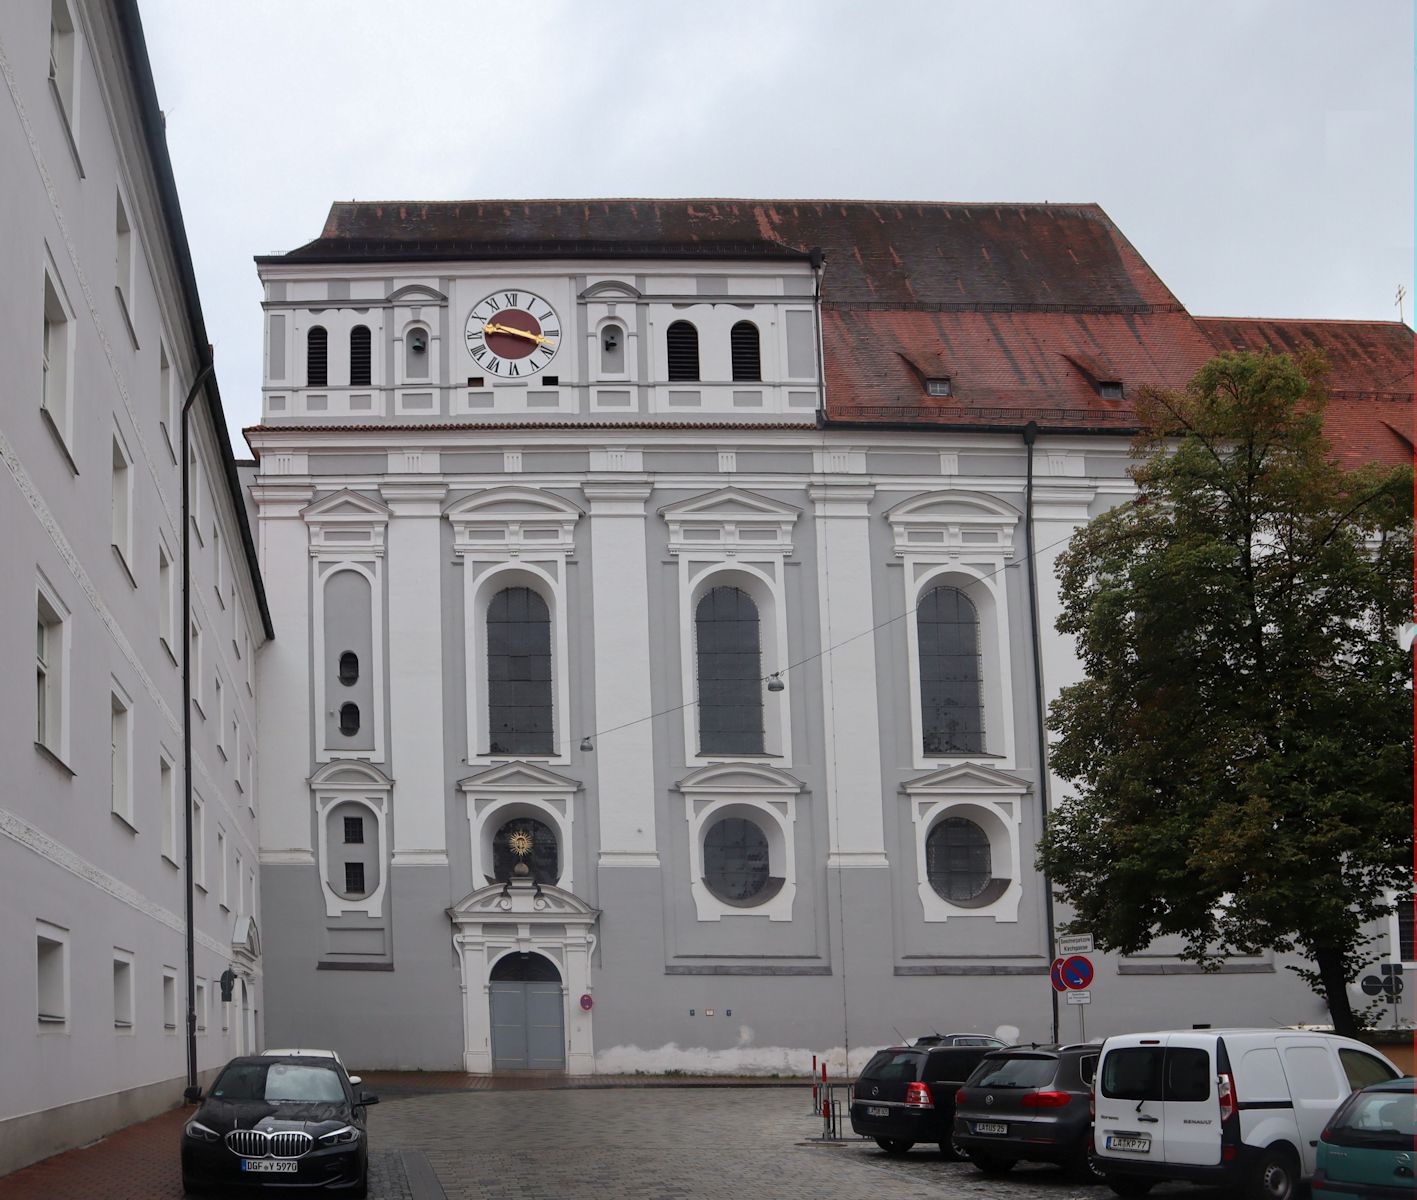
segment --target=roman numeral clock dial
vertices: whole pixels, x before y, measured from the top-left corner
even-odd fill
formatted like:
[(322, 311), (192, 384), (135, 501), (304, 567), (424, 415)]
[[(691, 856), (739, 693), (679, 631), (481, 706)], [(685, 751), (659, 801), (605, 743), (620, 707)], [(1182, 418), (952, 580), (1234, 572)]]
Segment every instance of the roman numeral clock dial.
[(465, 342), (469, 353), (478, 366), (488, 374), (501, 378), (525, 377), (545, 370), (555, 356), (561, 337), (560, 320), (551, 305), (542, 297), (526, 291), (508, 290), (494, 293), (481, 300), (472, 309), (465, 325)]

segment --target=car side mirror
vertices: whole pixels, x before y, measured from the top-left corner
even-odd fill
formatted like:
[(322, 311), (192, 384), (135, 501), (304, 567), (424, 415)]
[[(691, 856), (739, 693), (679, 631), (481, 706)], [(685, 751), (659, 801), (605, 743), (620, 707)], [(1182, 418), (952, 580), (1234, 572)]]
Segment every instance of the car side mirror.
[(357, 1075), (349, 1075), (349, 1082), (352, 1086), (359, 1085), (362, 1081), (361, 1077)]
[(379, 1096), (375, 1094), (363, 1093), (362, 1092), (359, 1103), (363, 1105), (373, 1105), (379, 1103)]
[(184, 1101), (188, 1103), (195, 1104), (201, 1103), (203, 1096), (202, 1089), (198, 1086), (188, 1086), (183, 1093)]

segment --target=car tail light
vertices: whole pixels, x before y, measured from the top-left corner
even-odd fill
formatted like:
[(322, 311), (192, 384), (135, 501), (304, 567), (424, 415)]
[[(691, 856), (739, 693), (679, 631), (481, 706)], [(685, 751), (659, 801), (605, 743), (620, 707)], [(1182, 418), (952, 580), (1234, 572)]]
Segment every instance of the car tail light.
[(1238, 1114), (1237, 1100), (1233, 1076), (1228, 1073), (1222, 1073), (1217, 1078), (1217, 1086), (1221, 1123), (1235, 1118)]
[(1025, 1108), (1060, 1108), (1066, 1106), (1072, 1098), (1070, 1093), (1063, 1091), (1039, 1091), (1024, 1095), (1021, 1099), (1021, 1105)]
[(1088, 1094), (1088, 1103), (1089, 1121), (1095, 1120), (1095, 1094), (1090, 1090)]
[(957, 1107), (963, 1106), (967, 1098), (967, 1089), (961, 1088), (955, 1093), (954, 1102)]
[(907, 1107), (928, 1108), (933, 1108), (933, 1099), (928, 1086), (924, 1083), (914, 1082), (907, 1085), (904, 1102)]

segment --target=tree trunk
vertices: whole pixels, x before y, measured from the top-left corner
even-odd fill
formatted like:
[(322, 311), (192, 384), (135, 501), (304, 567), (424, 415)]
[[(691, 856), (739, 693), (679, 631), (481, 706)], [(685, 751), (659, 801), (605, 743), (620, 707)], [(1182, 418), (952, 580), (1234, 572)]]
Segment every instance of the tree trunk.
[(1356, 1036), (1359, 1031), (1347, 991), (1348, 980), (1344, 965), (1344, 955), (1341, 950), (1322, 948), (1315, 952), (1315, 961), (1327, 1005), (1337, 1034), (1352, 1037)]

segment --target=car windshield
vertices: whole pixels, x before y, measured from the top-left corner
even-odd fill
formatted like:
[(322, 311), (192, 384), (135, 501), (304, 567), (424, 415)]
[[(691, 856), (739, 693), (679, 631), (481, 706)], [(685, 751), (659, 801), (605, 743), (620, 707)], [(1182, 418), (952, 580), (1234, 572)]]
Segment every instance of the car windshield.
[(1378, 1091), (1359, 1093), (1336, 1117), (1324, 1139), (1330, 1143), (1344, 1146), (1389, 1149), (1411, 1151), (1417, 1136), (1417, 1102), (1412, 1094)]
[(277, 1062), (267, 1064), (248, 1063), (234, 1064), (223, 1071), (211, 1090), (211, 1097), (228, 1101), (260, 1101), (268, 1103), (338, 1103), (346, 1099), (339, 1073), (329, 1067), (300, 1063)]
[(1053, 1057), (1035, 1056), (1012, 1056), (1008, 1057), (987, 1057), (968, 1080), (969, 1087), (1020, 1088), (1038, 1087), (1051, 1082), (1055, 1073), (1056, 1061)]

